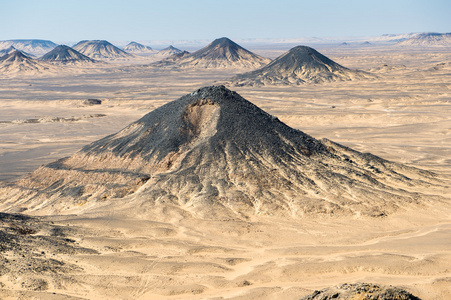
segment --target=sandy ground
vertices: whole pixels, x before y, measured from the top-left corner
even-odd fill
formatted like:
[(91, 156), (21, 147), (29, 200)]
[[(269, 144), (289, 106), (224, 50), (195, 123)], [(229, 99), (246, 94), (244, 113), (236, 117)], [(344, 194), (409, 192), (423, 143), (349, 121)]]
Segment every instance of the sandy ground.
[[(68, 266), (78, 266), (65, 271), (16, 273), (0, 273), (0, 295), (5, 299), (25, 298), (54, 299), (205, 299), (298, 299), (314, 290), (342, 283), (365, 282), (396, 285), (423, 299), (451, 299), (451, 211), (448, 203), (432, 206), (425, 204), (422, 210), (407, 209), (386, 218), (332, 218), (289, 220), (262, 217), (245, 220), (200, 220), (172, 211), (163, 213), (126, 210), (124, 203), (109, 203), (90, 212), (69, 216), (49, 216), (44, 220), (72, 230), (65, 235), (79, 245), (97, 252), (75, 254), (46, 250), (43, 258), (60, 261)], [(344, 66), (373, 72), (380, 77), (375, 80), (344, 82), (292, 87), (235, 88), (241, 95), (288, 124), (318, 138), (325, 137), (363, 152), (370, 152), (384, 158), (436, 172), (446, 180), (451, 176), (451, 55), (449, 49), (417, 50), (402, 48), (335, 48), (325, 47), (316, 49)], [(13, 180), (43, 164), (71, 154), (85, 144), (117, 131), (154, 108), (203, 86), (226, 79), (243, 70), (198, 70), (194, 71), (158, 70), (138, 65), (130, 67), (122, 65), (74, 75), (2, 78), (0, 84), (0, 123), (0, 157), (0, 180)], [(89, 98), (101, 99), (102, 105), (86, 105), (83, 101)], [(52, 122), (55, 117), (66, 118), (75, 117), (75, 121)], [(284, 49), (267, 50), (268, 56), (274, 57)], [(43, 117), (43, 121), (32, 123), (22, 121)], [(45, 283), (29, 285), (40, 277)], [(107, 115), (102, 117), (83, 117), (96, 114)], [(38, 245), (34, 252), (41, 253)]]

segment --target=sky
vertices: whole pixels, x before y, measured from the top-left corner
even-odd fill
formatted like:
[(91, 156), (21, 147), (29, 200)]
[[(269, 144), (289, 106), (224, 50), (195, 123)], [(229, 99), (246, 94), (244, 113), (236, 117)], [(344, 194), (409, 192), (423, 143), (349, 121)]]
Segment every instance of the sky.
[(263, 38), (336, 37), (378, 36), (384, 34), (395, 34), (417, 32), (451, 32), (451, 0), (445, 0), (278, 0), (185, 0), (57, 0), (0, 0), (0, 40), (15, 39), (47, 39), (55, 42), (76, 41), (87, 39), (103, 39), (111, 41), (134, 40), (182, 40), (213, 39), (224, 36), (234, 39)]

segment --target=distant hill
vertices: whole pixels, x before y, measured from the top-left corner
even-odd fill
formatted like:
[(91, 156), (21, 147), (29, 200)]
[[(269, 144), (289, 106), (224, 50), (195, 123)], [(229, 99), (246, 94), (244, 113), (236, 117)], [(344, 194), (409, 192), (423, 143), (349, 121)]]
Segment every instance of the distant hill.
[(297, 46), (277, 58), (267, 65), (260, 69), (246, 73), (238, 75), (229, 80), (231, 84), (237, 86), (251, 86), (274, 85), (297, 85), (305, 83), (319, 83), (333, 81), (343, 81), (366, 77), (370, 77), (371, 75), (362, 71), (352, 70), (346, 68), (335, 62), (318, 52), (314, 49), (306, 46)]
[(399, 42), (395, 45), (402, 46), (415, 46), (438, 47), (451, 47), (451, 33), (419, 33), (414, 36)]
[(0, 49), (4, 49), (8, 48), (12, 46), (16, 49), (33, 55), (40, 56), (46, 53), (56, 47), (58, 45), (48, 40), (24, 39), (18, 39), (16, 40), (10, 40), (0, 41)]
[(191, 54), (187, 51), (182, 51), (182, 52), (174, 54), (164, 59), (164, 61), (169, 61), (174, 62), (179, 60)]
[(9, 54), (0, 57), (0, 74), (28, 74), (32, 75), (34, 74), (38, 74), (49, 71), (54, 70), (53, 66), (36, 60), (23, 54), (23, 53), (18, 50), (16, 50)]
[(133, 55), (124, 51), (113, 45), (107, 41), (103, 40), (85, 40), (81, 41), (72, 47), (72, 48), (85, 55), (91, 58), (98, 59), (109, 59), (126, 58), (133, 57)]
[(52, 63), (65, 64), (78, 64), (91, 63), (95, 63), (96, 61), (65, 45), (60, 45), (55, 48), (40, 58), (39, 60), (48, 62)]
[(127, 52), (130, 53), (138, 55), (144, 55), (142, 56), (152, 55), (158, 53), (158, 51), (151, 48), (151, 47), (143, 45), (139, 43), (135, 42), (132, 41), (124, 47), (122, 49)]
[(227, 38), (223, 37), (215, 40), (207, 46), (195, 52), (185, 56), (175, 62), (179, 67), (188, 68), (228, 68), (232, 67), (241, 68), (256, 68), (261, 67), (270, 62), (270, 59), (265, 58), (255, 54), (245, 49), (234, 42)]

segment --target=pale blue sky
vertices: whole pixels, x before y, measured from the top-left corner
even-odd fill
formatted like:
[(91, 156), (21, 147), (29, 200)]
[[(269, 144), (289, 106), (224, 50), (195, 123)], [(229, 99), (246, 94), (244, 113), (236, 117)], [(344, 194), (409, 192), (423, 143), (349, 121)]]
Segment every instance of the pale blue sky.
[(189, 1), (175, 0), (75, 0), (65, 1), (43, 0), (0, 0), (0, 40), (11, 39), (48, 39), (56, 42), (63, 41), (76, 41), (84, 39), (129, 40), (171, 40), (212, 39), (224, 36), (234, 39), (245, 38), (337, 37), (342, 36), (375, 36), (387, 33), (431, 32), (451, 32), (451, 0), (312, 0), (308, 1), (298, 0), (262, 0), (258, 1), (250, 0), (193, 0)]

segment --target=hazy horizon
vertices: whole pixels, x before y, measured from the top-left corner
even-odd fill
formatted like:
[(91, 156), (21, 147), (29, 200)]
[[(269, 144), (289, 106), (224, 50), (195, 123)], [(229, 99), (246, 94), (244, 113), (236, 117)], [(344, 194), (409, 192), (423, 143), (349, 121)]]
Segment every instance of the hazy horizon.
[(113, 41), (145, 41), (210, 40), (224, 36), (234, 39), (261, 39), (313, 37), (348, 37), (379, 36), (385, 34), (401, 34), (415, 32), (451, 32), (451, 22), (449, 16), (451, 2), (443, 0), (427, 1), (421, 0), (381, 1), (368, 3), (354, 0), (343, 2), (329, 0), (315, 1), (299, 1), (289, 0), (263, 4), (259, 1), (247, 1), (229, 0), (227, 4), (203, 0), (192, 2), (177, 0), (164, 2), (133, 0), (127, 2), (115, 0), (108, 1), (102, 0), (93, 2), (85, 0), (61, 3), (53, 0), (39, 1), (23, 0), (19, 6), (16, 1), (3, 4), (3, 15), (0, 21), (0, 26), (7, 29), (0, 32), (0, 40), (21, 39), (41, 39), (59, 42), (99, 39)]

